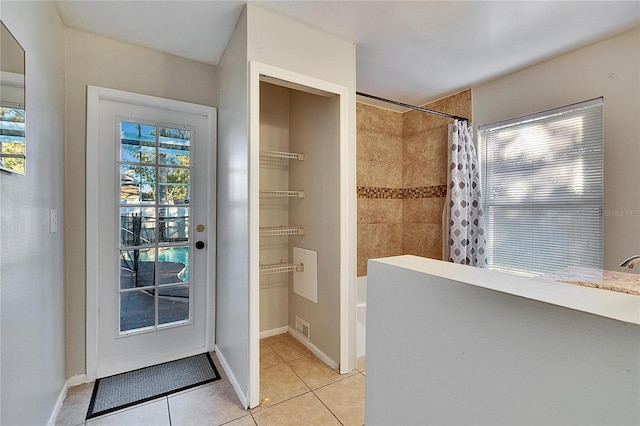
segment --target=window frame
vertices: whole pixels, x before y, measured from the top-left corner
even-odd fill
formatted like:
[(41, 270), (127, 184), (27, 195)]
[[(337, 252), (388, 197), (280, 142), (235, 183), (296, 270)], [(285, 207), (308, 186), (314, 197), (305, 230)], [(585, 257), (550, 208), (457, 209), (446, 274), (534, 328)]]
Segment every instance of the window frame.
[[(549, 274), (560, 273), (583, 278), (594, 275), (594, 279), (601, 275), (603, 263), (604, 156), (604, 97), (597, 98), (560, 107), (520, 116), (477, 127), (478, 150), (480, 154), (480, 168), (483, 199), (483, 209), (486, 219), (486, 228), (488, 268), (516, 274), (534, 276), (549, 276)], [(548, 202), (544, 203), (528, 201), (520, 204), (510, 200), (504, 201), (492, 200), (489, 191), (493, 182), (488, 181), (489, 169), (497, 165), (488, 163), (488, 132), (497, 132), (517, 126), (525, 126), (531, 123), (535, 125), (553, 123), (557, 117), (592, 109), (599, 108), (600, 118), (598, 129), (600, 133), (599, 156), (599, 180), (592, 186), (597, 190), (600, 185), (600, 196), (585, 196), (574, 202)], [(494, 235), (495, 225), (495, 208), (514, 206), (513, 210), (535, 217), (537, 211), (547, 213), (554, 208), (568, 210), (575, 205), (574, 211), (589, 218), (589, 229), (599, 233), (599, 247), (590, 247), (594, 254), (583, 261), (577, 256), (567, 256), (566, 269), (550, 271), (543, 268), (539, 269), (532, 266), (544, 263), (539, 260), (531, 263), (531, 268), (517, 268), (506, 265), (504, 259), (495, 263), (495, 242), (498, 238)], [(576, 238), (572, 241), (567, 243), (567, 247), (582, 241), (586, 232), (580, 232), (581, 239)], [(532, 185), (532, 192), (526, 197), (536, 198), (536, 186)], [(513, 232), (525, 230), (524, 226), (512, 226)], [(584, 214), (585, 207), (592, 209), (590, 214)], [(596, 154), (591, 164), (596, 164), (598, 159)], [(562, 153), (552, 159), (552, 161), (562, 157)], [(556, 261), (549, 263), (559, 267), (559, 263)], [(583, 147), (586, 136), (580, 140)], [(576, 212), (571, 218), (578, 217)], [(514, 249), (520, 247), (514, 243)], [(593, 261), (598, 256), (600, 261)], [(546, 138), (552, 141), (559, 139)], [(535, 253), (530, 257), (538, 257)], [(552, 148), (559, 146), (551, 144)]]

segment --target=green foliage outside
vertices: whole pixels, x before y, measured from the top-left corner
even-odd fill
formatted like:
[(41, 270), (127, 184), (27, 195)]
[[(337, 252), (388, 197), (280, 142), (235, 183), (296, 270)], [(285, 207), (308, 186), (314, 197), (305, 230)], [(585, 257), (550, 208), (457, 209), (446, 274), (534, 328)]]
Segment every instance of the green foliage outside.
[[(12, 137), (13, 141), (8, 141), (0, 142), (0, 164), (4, 167), (21, 173), (25, 173), (25, 158), (4, 157), (6, 155), (19, 155), (24, 156), (25, 152), (24, 135), (25, 137), (24, 128), (20, 129), (0, 128), (0, 135), (10, 137)], [(24, 111), (17, 109), (0, 107), (0, 121), (11, 123), (20, 123), (24, 124), (25, 120)], [(15, 141), (21, 139), (21, 141)]]
[[(175, 185), (160, 185), (160, 197), (163, 203), (168, 203), (173, 200), (182, 205), (184, 199), (189, 199), (189, 191), (190, 172), (188, 168), (159, 167), (157, 180), (155, 174), (155, 168), (146, 166), (136, 166), (131, 168), (140, 176), (140, 181), (153, 184), (157, 182), (161, 184), (167, 183)], [(183, 155), (168, 155), (160, 153), (159, 165), (188, 167), (190, 163), (190, 158), (189, 154)], [(153, 163), (152, 155), (146, 152), (139, 151), (135, 153), (136, 159), (142, 163), (148, 164)]]

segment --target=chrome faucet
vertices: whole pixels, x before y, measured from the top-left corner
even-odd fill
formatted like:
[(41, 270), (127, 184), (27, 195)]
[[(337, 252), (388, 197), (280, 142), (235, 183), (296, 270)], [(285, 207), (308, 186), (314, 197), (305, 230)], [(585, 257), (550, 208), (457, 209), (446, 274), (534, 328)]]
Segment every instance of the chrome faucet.
[(621, 267), (632, 269), (636, 263), (640, 262), (640, 255), (635, 255), (630, 257), (620, 264)]

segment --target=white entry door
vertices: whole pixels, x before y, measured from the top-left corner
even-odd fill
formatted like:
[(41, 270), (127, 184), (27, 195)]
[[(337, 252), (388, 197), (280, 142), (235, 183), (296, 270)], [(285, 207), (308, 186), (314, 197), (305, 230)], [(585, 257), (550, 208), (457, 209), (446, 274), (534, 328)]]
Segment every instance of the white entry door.
[(96, 283), (97, 311), (97, 343), (96, 376), (101, 377), (204, 352), (211, 348), (213, 328), (213, 278), (208, 272), (213, 270), (215, 239), (215, 207), (212, 199), (215, 189), (212, 182), (215, 127), (211, 128), (211, 114), (188, 112), (198, 106), (145, 96), (113, 91), (125, 98), (104, 96), (98, 101), (96, 142), (89, 151), (99, 156), (96, 171), (87, 170), (89, 192), (90, 174), (94, 172), (97, 183), (97, 215), (92, 219), (87, 216), (88, 228), (95, 225), (97, 233)]

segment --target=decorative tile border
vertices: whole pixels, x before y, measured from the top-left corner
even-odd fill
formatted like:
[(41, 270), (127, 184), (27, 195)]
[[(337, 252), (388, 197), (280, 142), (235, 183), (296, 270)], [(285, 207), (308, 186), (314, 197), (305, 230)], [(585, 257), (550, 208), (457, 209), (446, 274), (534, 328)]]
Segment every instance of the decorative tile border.
[(357, 186), (357, 192), (358, 198), (373, 199), (409, 199), (432, 198), (442, 198), (446, 196), (447, 189), (447, 185), (439, 185), (435, 186), (431, 186), (408, 188), (395, 188), (373, 187), (365, 187)]
[(375, 199), (404, 199), (403, 189), (399, 188), (370, 187), (362, 187), (358, 186), (357, 189), (358, 198)]
[(447, 185), (439, 185), (435, 186), (431, 186), (410, 188), (403, 188), (404, 195), (403, 198), (406, 199), (429, 198), (442, 198), (446, 197), (447, 191)]

